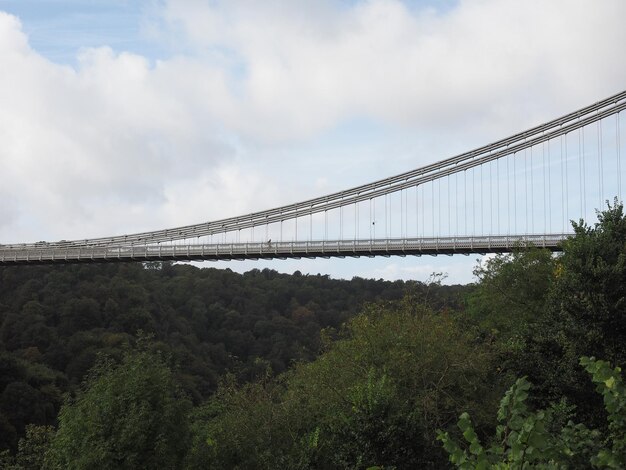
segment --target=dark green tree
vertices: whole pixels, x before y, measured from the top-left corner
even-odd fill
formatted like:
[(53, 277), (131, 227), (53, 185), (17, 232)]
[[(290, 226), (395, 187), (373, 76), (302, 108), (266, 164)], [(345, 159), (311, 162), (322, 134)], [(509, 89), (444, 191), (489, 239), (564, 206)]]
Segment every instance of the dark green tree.
[(115, 364), (110, 360), (102, 359), (93, 369), (82, 391), (73, 399), (68, 400), (59, 412), (59, 429), (51, 445), (50, 460), (52, 468), (75, 469), (151, 469), (158, 468), (171, 469), (180, 468), (189, 444), (189, 434), (187, 415), (190, 409), (190, 403), (182, 394), (169, 367), (159, 354), (144, 350), (137, 352), (127, 352), (120, 364)]
[(436, 428), (446, 424), (465, 406), (474, 411), (482, 428), (487, 428), (491, 420), (488, 416), (489, 403), (497, 403), (498, 386), (494, 387), (492, 358), (488, 349), (458, 327), (450, 315), (433, 312), (412, 298), (399, 303), (372, 306), (349, 322), (341, 340), (326, 343), (325, 352), (313, 363), (297, 365), (294, 370), (273, 381), (267, 378), (240, 388), (231, 383), (225, 385), (205, 410), (206, 425), (203, 438), (196, 441), (208, 443), (207, 447), (196, 446), (195, 451), (208, 457), (208, 465), (217, 468), (365, 468), (375, 465), (394, 466), (398, 468), (441, 468), (446, 460), (436, 441)]
[(602, 395), (608, 418), (607, 431), (605, 435), (596, 430), (591, 430), (582, 424), (575, 424), (571, 421), (555, 430), (551, 410), (530, 411), (526, 405), (531, 385), (525, 378), (518, 379), (505, 395), (500, 404), (496, 434), (489, 448), (483, 445), (477, 435), (468, 413), (463, 413), (457, 423), (469, 448), (462, 447), (446, 432), (439, 432), (438, 438), (442, 441), (451, 461), (457, 468), (470, 470), (483, 469), (530, 469), (563, 470), (571, 468), (596, 468), (623, 469), (626, 465), (626, 390), (619, 367), (611, 368), (608, 362), (582, 357), (580, 363), (590, 375), (597, 391)]
[(484, 336), (489, 339), (500, 353), (502, 369), (510, 376), (527, 376), (536, 387), (531, 402), (536, 406), (544, 407), (565, 397), (567, 406), (574, 406), (579, 419), (589, 419), (599, 427), (605, 422), (603, 408), (591, 385), (578, 365), (578, 358), (584, 355), (603, 357), (617, 363), (626, 363), (626, 231), (626, 220), (622, 205), (617, 203), (598, 213), (598, 222), (591, 227), (582, 221), (573, 224), (575, 234), (564, 243), (562, 255), (554, 257), (547, 251), (535, 250), (496, 257), (477, 269), (480, 282), (469, 298), (468, 315)]
[(7, 451), (0, 453), (0, 467), (4, 470), (44, 470), (48, 468), (46, 460), (51, 441), (54, 437), (55, 431), (52, 426), (45, 426), (27, 425), (26, 430), (25, 437), (21, 438), (18, 445), (18, 450), (16, 455), (12, 455)]
[(626, 218), (621, 204), (616, 202), (613, 206), (608, 206), (607, 210), (598, 214), (598, 221), (592, 228), (582, 222), (574, 224), (575, 236), (565, 243), (563, 256), (559, 259), (551, 308), (555, 316), (567, 330), (570, 343), (572, 347), (587, 354), (605, 358), (613, 363), (626, 363), (626, 271)]
[(498, 255), (475, 267), (474, 274), (479, 281), (475, 289), (468, 297), (468, 316), (481, 327), (484, 333), (502, 340), (512, 342), (527, 331), (527, 326), (544, 315), (547, 301), (554, 279), (555, 259), (550, 251), (536, 248), (521, 249), (509, 255)]
[(548, 300), (545, 314), (532, 324), (525, 339), (525, 352), (518, 356), (517, 373), (527, 375), (537, 386), (541, 406), (565, 396), (571, 404), (576, 405), (579, 418), (590, 420), (599, 427), (605, 421), (602, 405), (582, 370), (578, 366), (578, 358), (586, 355), (606, 358), (614, 363), (626, 363), (626, 254), (626, 220), (622, 205), (617, 203), (598, 213), (598, 222), (590, 226), (581, 221), (573, 224), (575, 233), (563, 246), (563, 254), (556, 261), (553, 285)]

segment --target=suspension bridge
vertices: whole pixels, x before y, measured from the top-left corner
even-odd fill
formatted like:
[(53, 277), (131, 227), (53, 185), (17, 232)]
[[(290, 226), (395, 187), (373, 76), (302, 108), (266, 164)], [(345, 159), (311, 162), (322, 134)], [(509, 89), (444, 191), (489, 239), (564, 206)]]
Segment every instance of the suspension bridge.
[(621, 137), (626, 126), (620, 114), (626, 107), (625, 91), (538, 126), (450, 158), (394, 176), (323, 196), (263, 211), (181, 227), (108, 237), (47, 242), (0, 244), (0, 265), (120, 261), (265, 259), (490, 253), (508, 252), (530, 245), (557, 251), (571, 232), (570, 221), (582, 219), (592, 223), (596, 217), (595, 209), (604, 208), (607, 200), (622, 199), (621, 183), (625, 176), (621, 158), (624, 149)]

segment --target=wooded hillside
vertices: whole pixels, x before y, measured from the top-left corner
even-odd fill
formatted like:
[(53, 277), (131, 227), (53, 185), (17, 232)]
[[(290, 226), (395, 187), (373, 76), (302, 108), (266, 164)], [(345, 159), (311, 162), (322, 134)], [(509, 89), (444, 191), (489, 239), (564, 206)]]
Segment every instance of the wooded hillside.
[[(153, 347), (167, 355), (176, 369), (176, 377), (185, 393), (198, 405), (217, 390), (218, 380), (227, 372), (234, 374), (239, 382), (247, 382), (265, 374), (268, 367), (275, 373), (280, 373), (296, 362), (313, 360), (320, 351), (320, 331), (325, 328), (331, 337), (368, 302), (399, 300), (409, 290), (426, 293), (427, 286), (417, 283), (391, 282), (355, 278), (349, 281), (331, 279), (327, 276), (286, 275), (270, 270), (254, 270), (241, 275), (231, 271), (163, 263), (124, 263), (120, 264), (0, 267), (0, 448), (16, 449), (18, 438), (23, 436), (26, 424), (54, 425), (65, 393), (76, 389), (101, 354), (119, 361), (125, 349), (134, 345), (139, 331), (153, 337)], [(441, 306), (457, 308), (461, 305), (461, 287), (432, 287), (428, 292), (431, 300)]]

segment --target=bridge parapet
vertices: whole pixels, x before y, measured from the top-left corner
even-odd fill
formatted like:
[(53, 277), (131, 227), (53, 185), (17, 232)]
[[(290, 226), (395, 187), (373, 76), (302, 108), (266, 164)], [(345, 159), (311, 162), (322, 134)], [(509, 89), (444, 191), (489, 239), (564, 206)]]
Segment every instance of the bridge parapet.
[(170, 260), (179, 261), (204, 260), (280, 259), (294, 258), (382, 256), (478, 254), (511, 252), (533, 246), (559, 252), (561, 244), (570, 234), (551, 234), (549, 235), (523, 235), (463, 237), (409, 238), (350, 240), (327, 240), (309, 241), (200, 244), (177, 245), (159, 244), (101, 247), (41, 247), (30, 249), (0, 247), (0, 265), (34, 264), (129, 261), (149, 261)]

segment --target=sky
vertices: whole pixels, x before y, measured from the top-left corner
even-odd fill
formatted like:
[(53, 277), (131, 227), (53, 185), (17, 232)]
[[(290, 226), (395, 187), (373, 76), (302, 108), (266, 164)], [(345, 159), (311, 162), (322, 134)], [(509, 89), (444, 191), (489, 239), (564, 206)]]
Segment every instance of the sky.
[[(621, 59), (626, 38), (626, 1), (527, 0), (417, 1), (382, 0), (252, 1), (151, 0), (0, 0), (0, 243), (87, 238), (186, 225), (269, 208), (329, 193), (422, 166), (514, 133), (586, 105), (625, 89), (626, 63)], [(286, 272), (320, 273), (339, 278), (363, 277), (425, 280), (434, 272), (447, 273), (446, 283), (470, 283), (477, 256), (203, 263), (239, 271), (268, 267)]]

